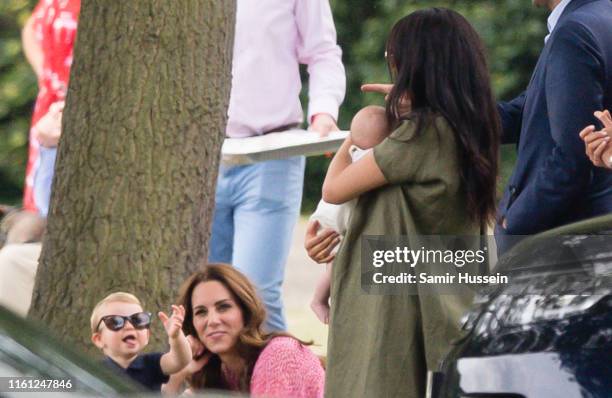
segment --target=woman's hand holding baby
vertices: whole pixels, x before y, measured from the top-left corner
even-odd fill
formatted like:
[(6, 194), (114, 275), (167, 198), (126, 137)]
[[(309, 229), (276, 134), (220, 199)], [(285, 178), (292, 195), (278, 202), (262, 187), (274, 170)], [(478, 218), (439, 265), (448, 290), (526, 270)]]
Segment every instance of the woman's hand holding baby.
[(340, 235), (334, 230), (327, 228), (319, 231), (320, 225), (318, 221), (310, 221), (307, 226), (305, 238), (305, 248), (310, 258), (318, 263), (330, 263), (334, 258), (336, 254), (331, 254), (332, 250), (340, 243)]

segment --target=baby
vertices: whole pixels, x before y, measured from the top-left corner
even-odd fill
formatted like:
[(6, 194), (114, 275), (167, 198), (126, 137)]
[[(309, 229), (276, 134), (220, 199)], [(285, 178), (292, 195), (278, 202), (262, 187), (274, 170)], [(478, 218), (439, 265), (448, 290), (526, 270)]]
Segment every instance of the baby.
[(121, 292), (116, 292), (107, 296), (94, 307), (91, 317), (92, 342), (106, 355), (105, 362), (111, 367), (125, 374), (149, 389), (159, 392), (162, 384), (167, 382), (170, 375), (181, 370), (191, 362), (192, 354), (190, 345), (182, 330), (185, 311), (182, 306), (172, 306), (172, 313), (170, 317), (162, 312), (157, 313), (168, 335), (170, 350), (166, 353), (158, 353), (140, 354), (149, 342), (150, 333), (151, 313), (143, 311), (140, 301), (132, 294)]
[[(358, 111), (351, 123), (350, 134), (353, 145), (349, 149), (352, 162), (356, 162), (386, 138), (390, 132), (384, 108), (379, 106), (368, 106)], [(357, 198), (340, 205), (331, 204), (321, 200), (309, 220), (317, 220), (322, 228), (330, 228), (342, 236), (346, 232), (352, 209), (354, 208)], [(311, 306), (317, 317), (325, 324), (329, 324), (329, 302), (331, 278), (331, 262), (326, 267), (325, 274), (318, 280)]]

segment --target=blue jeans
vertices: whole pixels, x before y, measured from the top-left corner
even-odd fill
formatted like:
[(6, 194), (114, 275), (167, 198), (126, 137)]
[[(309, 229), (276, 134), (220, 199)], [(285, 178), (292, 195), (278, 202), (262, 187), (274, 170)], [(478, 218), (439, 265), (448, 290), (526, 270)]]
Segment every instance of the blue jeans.
[(305, 161), (303, 156), (279, 160), (272, 160), (244, 166), (220, 167), (216, 190), (215, 207), (210, 245), (209, 262), (220, 262), (232, 264), (249, 278), (257, 288), (266, 306), (268, 314), (265, 327), (269, 331), (281, 331), (286, 329), (281, 292), (285, 266), (292, 239), (292, 232), (298, 218), (302, 196)]
[(39, 158), (38, 156), (36, 171), (34, 175), (33, 188), (33, 193), (34, 201), (40, 215), (46, 218), (48, 213), (52, 186), (57, 149), (56, 147), (51, 148), (39, 146)]

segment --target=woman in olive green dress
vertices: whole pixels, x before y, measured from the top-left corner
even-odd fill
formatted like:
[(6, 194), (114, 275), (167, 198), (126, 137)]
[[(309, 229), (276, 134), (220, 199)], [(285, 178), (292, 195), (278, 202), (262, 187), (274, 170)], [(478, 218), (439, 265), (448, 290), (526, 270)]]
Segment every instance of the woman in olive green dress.
[[(387, 114), (394, 131), (370, 153), (357, 162), (351, 163), (348, 151), (352, 141), (348, 137), (330, 164), (323, 188), (323, 199), (333, 204), (359, 198), (333, 266), (326, 397), (424, 397), (427, 370), (434, 370), (454, 339), (460, 335), (459, 319), (472, 300), (469, 294), (447, 295), (432, 294), (404, 295), (367, 294), (362, 290), (361, 239), (364, 235), (384, 235), (388, 237), (407, 235), (478, 235), (494, 214), (500, 126), (490, 85), (483, 46), (477, 34), (467, 21), (457, 13), (446, 9), (425, 9), (403, 18), (393, 27), (386, 46), (387, 60), (393, 83), (387, 97)], [(315, 261), (327, 260), (336, 237), (331, 230), (316, 231), (318, 225), (310, 224), (305, 246)]]

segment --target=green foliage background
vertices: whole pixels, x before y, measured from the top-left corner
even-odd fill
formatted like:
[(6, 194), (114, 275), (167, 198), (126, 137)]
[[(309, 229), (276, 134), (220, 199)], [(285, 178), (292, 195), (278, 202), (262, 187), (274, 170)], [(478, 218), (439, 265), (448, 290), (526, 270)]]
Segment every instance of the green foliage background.
[[(347, 93), (339, 119), (340, 129), (348, 129), (352, 115), (363, 106), (371, 104), (383, 104), (382, 97), (373, 93), (364, 94), (360, 93), (360, 84), (367, 82), (388, 82), (389, 78), (384, 58), (384, 47), (387, 35), (395, 22), (415, 10), (428, 7), (444, 7), (454, 9), (466, 17), (480, 34), (487, 47), (493, 87), (498, 99), (509, 100), (524, 90), (528, 83), (546, 34), (546, 10), (533, 8), (530, 0), (344, 0), (331, 0), (338, 36), (338, 40), (343, 50), (343, 59), (347, 75)], [(305, 182), (305, 193), (302, 209), (306, 214), (314, 209), (320, 197), (322, 181), (330, 159), (323, 157), (308, 158)], [(503, 186), (511, 171), (515, 158), (514, 147), (507, 145), (502, 148), (502, 173), (499, 191)]]
[(21, 47), (20, 32), (35, 4), (34, 0), (1, 0), (0, 5), (0, 203), (18, 204), (21, 200), (27, 155), (27, 137), (33, 104), (37, 91), (37, 82), (34, 74), (25, 60)]
[[(382, 97), (374, 94), (361, 94), (359, 88), (363, 82), (388, 82), (388, 76), (384, 59), (384, 45), (387, 34), (395, 21), (416, 9), (435, 6), (448, 7), (459, 11), (474, 25), (483, 38), (488, 49), (494, 89), (499, 99), (510, 99), (525, 88), (542, 46), (546, 30), (546, 15), (544, 11), (533, 8), (530, 0), (452, 0), (440, 1), (418, 0), (331, 0), (337, 30), (347, 74), (347, 95), (340, 113), (339, 126), (343, 129), (348, 129), (351, 117), (358, 109), (368, 104), (382, 104)], [(37, 89), (36, 80), (23, 55), (21, 48), (20, 32), (37, 0), (1, 0), (0, 5), (0, 203), (20, 204), (27, 153), (27, 133)], [(303, 212), (311, 212), (319, 200), (322, 181), (330, 159), (321, 156), (308, 159), (306, 173)], [(504, 178), (508, 174), (514, 160), (513, 148), (503, 148)]]

